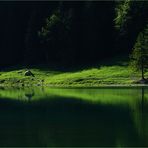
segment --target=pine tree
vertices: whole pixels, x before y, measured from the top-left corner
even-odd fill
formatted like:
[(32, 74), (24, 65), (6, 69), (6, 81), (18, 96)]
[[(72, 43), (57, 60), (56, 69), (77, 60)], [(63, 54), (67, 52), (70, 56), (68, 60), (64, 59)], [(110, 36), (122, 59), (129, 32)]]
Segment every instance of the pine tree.
[(142, 79), (140, 80), (144, 81), (146, 80), (144, 76), (144, 72), (147, 70), (148, 66), (148, 25), (146, 25), (145, 29), (141, 32), (140, 32), (138, 36), (134, 47), (133, 50), (131, 57), (131, 61), (130, 64), (133, 69), (137, 71), (141, 71), (141, 77)]

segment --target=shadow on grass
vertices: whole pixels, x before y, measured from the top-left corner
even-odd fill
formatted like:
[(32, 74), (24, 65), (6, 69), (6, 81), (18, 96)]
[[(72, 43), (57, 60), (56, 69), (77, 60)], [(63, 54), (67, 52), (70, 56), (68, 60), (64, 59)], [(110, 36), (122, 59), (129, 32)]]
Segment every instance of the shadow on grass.
[(42, 71), (48, 72), (49, 71), (60, 72), (58, 73), (63, 72), (73, 72), (80, 71), (85, 69), (86, 70), (92, 68), (98, 68), (102, 66), (127, 66), (128, 64), (129, 59), (127, 55), (119, 55), (121, 56), (117, 56), (112, 58), (107, 58), (104, 60), (101, 61), (97, 60), (100, 62), (87, 61), (89, 62), (80, 63), (74, 62), (74, 64), (70, 63), (54, 63), (50, 62), (49, 64), (45, 64), (29, 65), (22, 65), (12, 66), (8, 68), (3, 69), (3, 72), (6, 72), (14, 70), (23, 69), (31, 69), (33, 68), (38, 69)]

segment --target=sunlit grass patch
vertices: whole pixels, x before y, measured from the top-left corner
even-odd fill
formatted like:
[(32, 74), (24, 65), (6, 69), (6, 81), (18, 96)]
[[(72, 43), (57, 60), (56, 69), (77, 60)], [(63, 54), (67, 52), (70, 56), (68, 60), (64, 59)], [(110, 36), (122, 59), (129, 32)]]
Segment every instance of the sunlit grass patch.
[[(128, 66), (120, 66), (116, 65), (114, 66), (104, 66), (86, 69), (71, 72), (53, 71), (49, 69), (36, 68), (32, 68), (30, 69), (34, 76), (25, 76), (24, 74), (26, 70), (26, 69), (11, 70), (11, 71), (0, 72), (0, 84), (11, 85), (43, 85), (62, 86), (84, 86), (88, 87), (104, 85), (121, 84), (128, 84), (126, 85), (133, 84), (136, 80), (140, 79), (140, 73), (134, 73), (130, 70)], [(148, 71), (145, 75), (147, 77), (148, 75)]]

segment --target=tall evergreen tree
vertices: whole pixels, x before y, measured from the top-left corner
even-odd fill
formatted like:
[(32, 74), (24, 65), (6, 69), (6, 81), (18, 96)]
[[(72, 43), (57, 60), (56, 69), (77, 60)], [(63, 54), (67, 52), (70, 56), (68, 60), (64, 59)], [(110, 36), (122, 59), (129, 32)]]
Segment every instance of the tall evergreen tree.
[(141, 72), (141, 78), (143, 79), (141, 79), (144, 83), (145, 81), (144, 72), (147, 70), (148, 66), (148, 25), (146, 25), (145, 29), (141, 32), (139, 34), (136, 41), (135, 45), (133, 49), (133, 52), (131, 56), (131, 62), (130, 64), (134, 70), (138, 71), (139, 69)]

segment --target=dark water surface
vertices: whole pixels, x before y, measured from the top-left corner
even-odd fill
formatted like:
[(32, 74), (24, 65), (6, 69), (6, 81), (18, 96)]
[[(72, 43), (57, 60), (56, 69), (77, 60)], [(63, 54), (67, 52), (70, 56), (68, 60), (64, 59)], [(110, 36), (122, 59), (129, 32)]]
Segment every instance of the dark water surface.
[(52, 146), (56, 147), (69, 146), (85, 146), (94, 146), (99, 147), (103, 146), (118, 147), (123, 146), (125, 147), (148, 146), (148, 88), (144, 87), (137, 88), (107, 88), (85, 89), (66, 89), (34, 88), (8, 89), (0, 88), (0, 146), (31, 146), (29, 147), (37, 146), (41, 147)]

